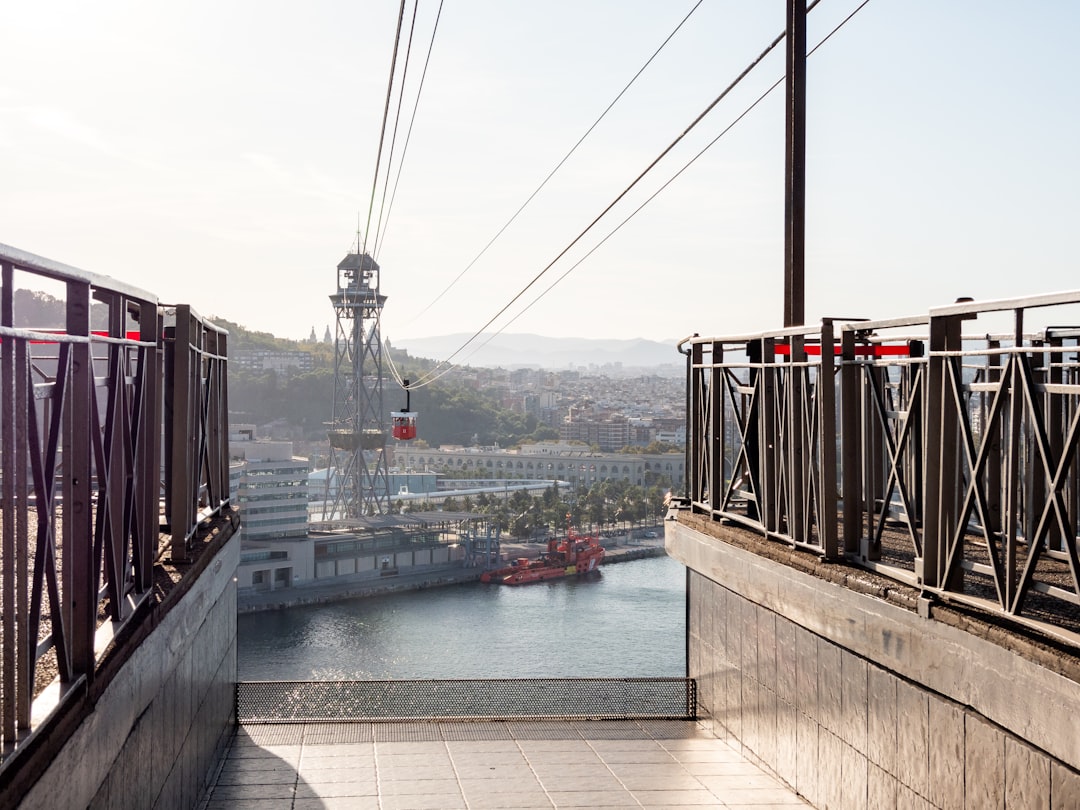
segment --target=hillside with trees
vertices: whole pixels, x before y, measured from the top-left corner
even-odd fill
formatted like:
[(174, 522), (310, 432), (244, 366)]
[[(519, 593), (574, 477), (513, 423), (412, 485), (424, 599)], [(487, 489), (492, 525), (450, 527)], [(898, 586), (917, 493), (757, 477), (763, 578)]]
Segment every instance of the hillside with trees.
[[(254, 332), (222, 318), (211, 318), (229, 331), (230, 352), (247, 349), (264, 349), (276, 351), (303, 351), (312, 353), (313, 371), (283, 375), (273, 371), (248, 371), (231, 365), (229, 373), (229, 407), (235, 421), (261, 425), (282, 421), (299, 430), (304, 439), (323, 440), (331, 414), (334, 392), (333, 347), (327, 344), (304, 342), (278, 338), (268, 333)], [(447, 379), (418, 389), (411, 393), (411, 408), (421, 414), (424, 440), (433, 446), (445, 444), (473, 444), (511, 446), (522, 442), (557, 439), (557, 431), (529, 416), (501, 408), (495, 394), (454, 385), (451, 374)], [(436, 365), (432, 360), (411, 357), (407, 351), (390, 347), (387, 353), (403, 378), (416, 378)], [(384, 402), (388, 411), (404, 408), (404, 393), (390, 380), (384, 383)]]

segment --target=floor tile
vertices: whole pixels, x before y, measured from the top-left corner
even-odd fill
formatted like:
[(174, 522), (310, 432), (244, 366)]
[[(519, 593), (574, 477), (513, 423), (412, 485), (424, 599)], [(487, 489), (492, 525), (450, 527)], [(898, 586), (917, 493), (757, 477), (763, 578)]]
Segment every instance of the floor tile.
[(645, 807), (681, 807), (685, 806), (704, 807), (715, 807), (717, 803), (717, 797), (709, 791), (704, 789), (696, 790), (665, 790), (633, 791), (633, 797)]
[(556, 791), (547, 793), (556, 808), (577, 808), (638, 806), (632, 794), (627, 791)]
[(302, 799), (297, 799), (291, 810), (381, 810), (378, 796), (365, 796), (363, 797), (337, 797)]
[(297, 785), (296, 792), (297, 798), (359, 797), (366, 796), (381, 796), (378, 784), (374, 782), (345, 782), (319, 783), (305, 782)]
[(422, 724), (418, 723), (332, 724), (265, 726), (239, 733), (222, 760), (216, 781), (199, 810), (504, 810), (531, 810), (535, 808), (677, 808), (705, 806), (759, 810), (806, 805), (794, 792), (750, 762), (726, 741), (714, 738), (699, 724), (668, 722), (644, 723), (625, 721), (563, 723), (545, 722)]

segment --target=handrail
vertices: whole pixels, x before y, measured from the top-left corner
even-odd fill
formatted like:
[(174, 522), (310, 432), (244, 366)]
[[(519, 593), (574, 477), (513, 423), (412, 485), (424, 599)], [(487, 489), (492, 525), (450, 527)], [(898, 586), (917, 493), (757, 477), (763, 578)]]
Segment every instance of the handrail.
[(980, 303), (966, 301), (929, 310), (928, 315), (838, 323), (828, 318), (819, 325), (745, 335), (684, 338), (678, 349), (688, 348), (688, 499), (691, 510), (826, 557), (843, 559), (919, 589), (925, 598), (965, 604), (1063, 638), (1080, 630), (1070, 615), (1080, 600), (1080, 449), (1080, 329), (1064, 325), (1074, 319), (1080, 291)]
[[(88, 272), (0, 244), (0, 488), (3, 498), (0, 513), (0, 652), (0, 686), (4, 695), (0, 733), (5, 755), (17, 748), (48, 711), (43, 693), (54, 708), (94, 677), (105, 640), (139, 619), (154, 592), (153, 567), (162, 549), (161, 534), (171, 534), (172, 556), (183, 559), (199, 522), (229, 505), (227, 486), (227, 409), (224, 396), (227, 355), (226, 333), (182, 306), (175, 308), (194, 324), (193, 362), (177, 362), (176, 343), (167, 337), (166, 310), (155, 295), (103, 275)], [(16, 299), (43, 289), (55, 295), (56, 323), (30, 323)], [(162, 467), (172, 471), (170, 485), (196, 493), (196, 498), (178, 500), (166, 492), (170, 525), (162, 526)], [(50, 672), (56, 672), (55, 689), (41, 691)]]

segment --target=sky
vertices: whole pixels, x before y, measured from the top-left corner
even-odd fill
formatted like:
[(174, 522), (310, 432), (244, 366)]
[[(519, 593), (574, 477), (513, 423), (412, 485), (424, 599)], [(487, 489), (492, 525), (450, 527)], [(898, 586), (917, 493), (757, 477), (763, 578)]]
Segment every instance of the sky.
[[(361, 240), (381, 265), (382, 336), (407, 347), (408, 338), (493, 330), (561, 337), (676, 340), (692, 333), (718, 337), (778, 328), (783, 319), (784, 137), (782, 84), (677, 176), (671, 179), (784, 74), (783, 47), (768, 57), (575, 246), (574, 241), (784, 28), (784, 0), (706, 0), (528, 206), (474, 264), (475, 259), (694, 6), (696, 0), (445, 0), (404, 162), (400, 159), (439, 0), (419, 0), (413, 46), (386, 202), (387, 135), (379, 181), (374, 180), (398, 6), (393, 0), (189, 0), (7, 3), (0, 13), (0, 243), (125, 281), (173, 302), (283, 337), (303, 338), (332, 326), (337, 263)], [(871, 0), (808, 59), (806, 316), (883, 318), (918, 314), (962, 296), (989, 299), (1080, 289), (1075, 247), (1080, 216), (1079, 4), (1065, 0)], [(862, 1), (823, 0), (808, 16), (808, 44), (813, 47)], [(669, 180), (671, 184), (620, 228), (619, 224)]]

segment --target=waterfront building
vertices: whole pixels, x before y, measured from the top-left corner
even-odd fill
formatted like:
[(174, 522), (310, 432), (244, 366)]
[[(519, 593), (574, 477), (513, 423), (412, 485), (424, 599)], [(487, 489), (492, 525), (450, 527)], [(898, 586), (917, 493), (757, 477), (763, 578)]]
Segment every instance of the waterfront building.
[(685, 459), (683, 453), (649, 454), (630, 454), (594, 452), (584, 445), (555, 442), (543, 442), (524, 446), (515, 450), (496, 448), (424, 448), (398, 443), (393, 448), (393, 462), (401, 469), (440, 472), (457, 477), (483, 477), (499, 479), (556, 480), (587, 486), (604, 481), (622, 480), (638, 486), (649, 486), (659, 483), (678, 488), (685, 479)]
[(307, 459), (292, 457), (292, 442), (246, 440), (230, 442), (230, 452), (239, 469), (236, 498), (242, 521), (244, 540), (250, 541), (307, 536), (308, 527), (308, 479), (309, 465)]
[(238, 349), (233, 351), (229, 362), (237, 368), (246, 371), (273, 371), (280, 374), (285, 373), (306, 373), (314, 370), (314, 361), (311, 353), (306, 351), (282, 351), (263, 349)]

